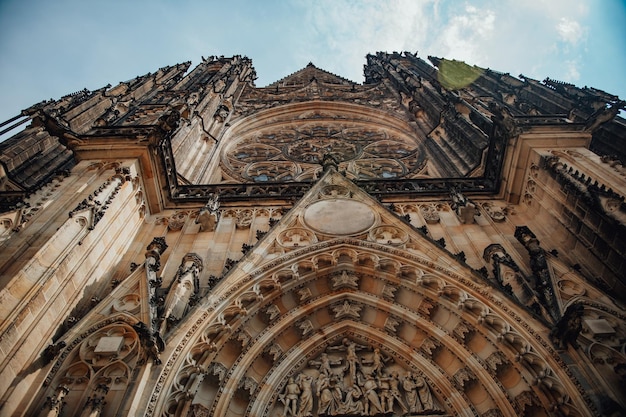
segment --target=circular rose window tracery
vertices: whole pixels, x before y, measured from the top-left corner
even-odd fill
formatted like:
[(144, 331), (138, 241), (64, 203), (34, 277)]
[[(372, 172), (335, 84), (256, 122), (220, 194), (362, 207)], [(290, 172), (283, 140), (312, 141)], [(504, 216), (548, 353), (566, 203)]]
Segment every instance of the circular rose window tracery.
[(322, 161), (329, 156), (339, 163), (339, 170), (346, 173), (347, 177), (361, 180), (415, 178), (422, 175), (426, 164), (425, 152), (420, 148), (420, 141), (401, 130), (377, 126), (362, 121), (341, 119), (329, 120), (293, 120), (249, 130), (237, 138), (235, 143), (227, 147), (222, 155), (223, 178), (227, 181), (258, 182), (276, 182), (309, 181), (318, 177), (322, 171)]

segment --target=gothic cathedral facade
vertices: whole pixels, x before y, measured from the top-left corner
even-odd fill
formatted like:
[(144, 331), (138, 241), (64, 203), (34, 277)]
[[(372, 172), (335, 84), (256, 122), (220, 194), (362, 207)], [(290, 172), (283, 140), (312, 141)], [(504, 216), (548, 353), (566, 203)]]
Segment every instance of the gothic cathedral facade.
[(362, 85), (310, 65), (268, 86), (257, 88), (251, 59), (241, 56), (204, 58), (194, 69), (186, 62), (95, 91), (85, 90), (32, 106), (2, 125), (3, 133), (17, 132), (0, 145), (0, 413), (4, 416), (296, 417), (347, 416), (497, 416), (556, 417), (618, 416), (626, 413), (626, 167), (626, 121), (618, 115), (625, 103), (603, 91), (547, 79), (542, 82), (431, 56), (426, 60), (407, 52), (368, 54)]

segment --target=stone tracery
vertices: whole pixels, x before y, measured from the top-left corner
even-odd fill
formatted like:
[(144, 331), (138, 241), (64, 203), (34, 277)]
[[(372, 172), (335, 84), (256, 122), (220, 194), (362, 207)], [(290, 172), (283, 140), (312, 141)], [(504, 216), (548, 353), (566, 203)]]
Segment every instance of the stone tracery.
[(271, 126), (253, 130), (243, 123), (238, 129), (248, 129), (236, 137), (237, 142), (223, 150), (221, 163), (224, 181), (264, 182), (314, 181), (321, 173), (323, 158), (330, 157), (337, 161), (339, 171), (345, 171), (349, 178), (364, 180), (371, 179), (415, 178), (424, 175), (427, 159), (425, 150), (420, 142), (424, 139), (414, 137), (415, 133), (407, 129), (403, 122), (397, 121), (397, 126), (382, 127), (373, 125), (369, 119), (349, 107), (341, 118), (335, 109), (332, 116), (326, 116), (318, 110), (313, 112), (302, 111), (295, 121), (279, 115), (272, 119)]

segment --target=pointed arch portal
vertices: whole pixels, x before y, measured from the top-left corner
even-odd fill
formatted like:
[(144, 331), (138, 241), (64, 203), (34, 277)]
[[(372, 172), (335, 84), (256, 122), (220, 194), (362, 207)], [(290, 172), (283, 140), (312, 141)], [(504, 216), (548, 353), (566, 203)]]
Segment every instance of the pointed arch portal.
[[(509, 299), (494, 295), (476, 273), (364, 194), (338, 174), (329, 174), (248, 253), (214, 290), (205, 303), (190, 314), (186, 333), (174, 333), (168, 343), (178, 344), (164, 368), (151, 398), (162, 399), (149, 404), (149, 415), (172, 416), (198, 415), (234, 416), (409, 415), (541, 415), (555, 403), (577, 416), (586, 408), (582, 396), (573, 399), (564, 393), (578, 390), (564, 374), (557, 354), (534, 330), (544, 324), (522, 319), (522, 308)], [(303, 239), (305, 246), (290, 246), (291, 250), (274, 255), (287, 230), (312, 229), (309, 208), (330, 197), (323, 190), (330, 185), (350, 190), (347, 194), (373, 210), (371, 223), (342, 231), (343, 236), (317, 231), (317, 239)], [(381, 228), (389, 235), (403, 236), (410, 244), (395, 247), (379, 243)], [(422, 387), (427, 401), (414, 386)]]

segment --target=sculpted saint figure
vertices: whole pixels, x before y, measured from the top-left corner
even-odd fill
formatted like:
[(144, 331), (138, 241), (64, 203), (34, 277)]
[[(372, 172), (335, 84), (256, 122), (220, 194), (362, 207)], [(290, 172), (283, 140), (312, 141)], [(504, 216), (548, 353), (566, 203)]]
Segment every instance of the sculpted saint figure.
[(350, 384), (356, 384), (356, 380), (357, 370), (361, 365), (359, 356), (357, 355), (357, 351), (363, 350), (367, 349), (367, 346), (358, 344), (348, 338), (344, 338), (339, 346), (335, 346), (329, 347), (329, 350), (336, 351), (345, 351), (345, 358), (346, 364), (344, 368), (344, 372), (348, 371), (347, 372), (350, 376)]
[(283, 398), (284, 404), (284, 408), (283, 417), (286, 417), (290, 414), (295, 417), (297, 410), (297, 403), (299, 396), (301, 392), (299, 386), (295, 382), (293, 377), (290, 377), (287, 384), (285, 388), (285, 392)]
[(352, 382), (356, 384), (356, 374), (357, 366), (359, 359), (356, 353), (356, 345), (354, 342), (350, 342), (347, 347), (346, 356), (346, 360), (348, 365), (348, 369)]
[(373, 376), (369, 374), (363, 384), (363, 392), (365, 404), (364, 407), (364, 412), (366, 415), (370, 415), (378, 413), (384, 413), (383, 408), (380, 402), (377, 391), (378, 386)]
[(417, 387), (412, 374), (409, 370), (406, 374), (402, 382), (402, 387), (405, 392), (405, 397), (409, 412), (413, 413), (421, 411), (421, 404), (418, 399)]
[(328, 376), (321, 372), (317, 381), (318, 413), (319, 416), (324, 414), (331, 415), (336, 415), (339, 411), (343, 403), (342, 398), (343, 394), (338, 380), (336, 375)]
[(428, 385), (423, 377), (418, 375), (415, 379), (415, 383), (417, 390), (420, 402), (422, 406), (423, 411), (430, 411), (434, 410), (434, 404), (432, 396), (430, 389)]
[(363, 394), (360, 388), (355, 384), (354, 384), (348, 388), (346, 392), (346, 397), (342, 408), (341, 413), (346, 414), (362, 414), (364, 411), (363, 404), (361, 398)]
[(398, 374), (395, 370), (388, 378), (387, 376), (387, 382), (389, 386), (389, 389), (387, 397), (387, 412), (393, 412), (393, 406), (395, 402), (402, 408), (403, 412), (407, 414), (408, 410), (403, 401), (400, 394), (399, 387), (400, 382), (399, 379)]
[(326, 353), (321, 353), (319, 361), (309, 361), (309, 365), (318, 366), (319, 372), (326, 375), (326, 376), (330, 376), (332, 372), (331, 369), (331, 365), (337, 365), (341, 364), (341, 361), (331, 361)]
[(298, 417), (312, 417), (313, 403), (313, 399), (312, 386), (313, 378), (305, 374), (300, 374), (298, 378), (299, 386), (301, 391), (300, 400), (300, 405), (298, 411)]

